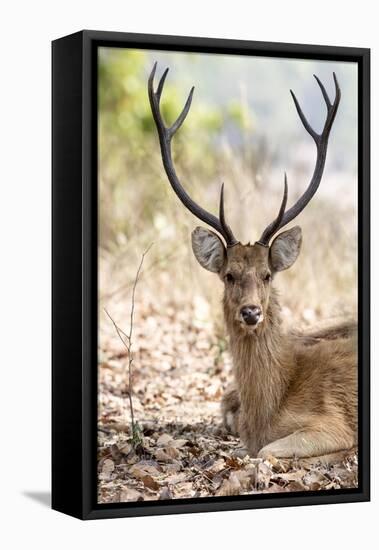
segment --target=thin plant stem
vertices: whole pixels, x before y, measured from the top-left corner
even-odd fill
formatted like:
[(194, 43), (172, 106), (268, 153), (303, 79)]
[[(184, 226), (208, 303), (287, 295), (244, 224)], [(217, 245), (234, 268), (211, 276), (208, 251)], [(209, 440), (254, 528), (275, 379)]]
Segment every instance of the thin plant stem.
[(133, 371), (132, 367), (134, 359), (132, 347), (132, 341), (134, 320), (135, 304), (135, 295), (138, 282), (145, 257), (151, 248), (153, 244), (152, 242), (149, 247), (143, 252), (133, 284), (132, 297), (129, 334), (127, 334), (119, 327), (106, 309), (103, 309), (111, 321), (121, 341), (127, 350), (128, 354), (128, 382), (129, 388), (128, 395), (131, 417), (132, 439), (133, 446), (140, 439), (135, 421), (133, 401), (133, 381), (132, 377)]

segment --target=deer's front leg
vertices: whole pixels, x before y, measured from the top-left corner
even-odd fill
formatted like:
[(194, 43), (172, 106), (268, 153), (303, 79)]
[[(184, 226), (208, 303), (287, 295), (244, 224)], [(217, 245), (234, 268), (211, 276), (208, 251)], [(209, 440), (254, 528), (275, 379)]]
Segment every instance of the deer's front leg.
[(224, 427), (234, 435), (238, 435), (239, 418), (240, 414), (240, 399), (238, 391), (235, 385), (231, 384), (226, 390), (222, 398), (221, 407)]
[(339, 433), (335, 430), (317, 427), (299, 430), (283, 438), (276, 440), (262, 448), (258, 453), (258, 457), (264, 458), (271, 455), (276, 457), (285, 458), (296, 457), (301, 458), (324, 455), (345, 449), (348, 449), (354, 446), (354, 438), (353, 434)]

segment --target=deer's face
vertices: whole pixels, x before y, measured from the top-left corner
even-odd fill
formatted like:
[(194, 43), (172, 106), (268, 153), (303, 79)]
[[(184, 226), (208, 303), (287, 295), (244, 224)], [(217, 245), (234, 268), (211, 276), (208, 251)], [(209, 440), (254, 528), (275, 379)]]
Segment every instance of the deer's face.
[(224, 283), (224, 301), (229, 315), (245, 330), (249, 332), (255, 331), (258, 326), (265, 322), (273, 278), (277, 272), (287, 269), (294, 263), (298, 256), (301, 244), (301, 231), (300, 227), (295, 227), (278, 235), (270, 247), (256, 243), (252, 245), (243, 245), (239, 243), (232, 247), (226, 248), (219, 237), (212, 231), (198, 227), (192, 234), (192, 243), (194, 254), (201, 265), (205, 268), (218, 274)]

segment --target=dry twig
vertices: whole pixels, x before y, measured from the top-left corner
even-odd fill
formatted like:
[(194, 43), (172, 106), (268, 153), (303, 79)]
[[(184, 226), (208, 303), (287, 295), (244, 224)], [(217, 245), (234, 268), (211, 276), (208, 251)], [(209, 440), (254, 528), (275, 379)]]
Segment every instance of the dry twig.
[(128, 353), (128, 395), (130, 407), (132, 435), (132, 444), (134, 448), (141, 443), (140, 430), (138, 425), (135, 421), (133, 402), (133, 390), (132, 367), (134, 359), (132, 347), (133, 325), (134, 321), (135, 297), (136, 289), (143, 264), (146, 255), (154, 244), (152, 242), (147, 249), (143, 252), (133, 284), (129, 334), (127, 334), (119, 327), (106, 309), (103, 309), (111, 321), (121, 341), (125, 347)]

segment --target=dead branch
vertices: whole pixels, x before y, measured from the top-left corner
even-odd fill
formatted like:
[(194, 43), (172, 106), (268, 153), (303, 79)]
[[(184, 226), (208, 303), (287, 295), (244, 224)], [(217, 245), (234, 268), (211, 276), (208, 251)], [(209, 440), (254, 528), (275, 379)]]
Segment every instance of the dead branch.
[(133, 402), (133, 393), (132, 366), (134, 360), (132, 346), (132, 342), (134, 318), (135, 304), (135, 297), (136, 289), (145, 257), (151, 248), (153, 244), (152, 242), (147, 249), (143, 252), (133, 284), (130, 320), (129, 334), (127, 334), (119, 327), (106, 309), (103, 309), (111, 321), (121, 341), (125, 347), (128, 353), (128, 395), (131, 415), (132, 443), (135, 447), (140, 441), (139, 428), (135, 421)]

